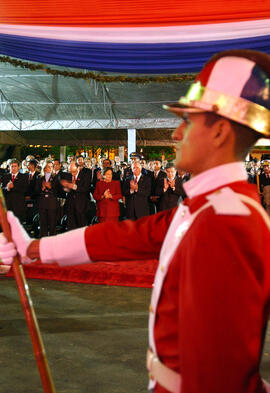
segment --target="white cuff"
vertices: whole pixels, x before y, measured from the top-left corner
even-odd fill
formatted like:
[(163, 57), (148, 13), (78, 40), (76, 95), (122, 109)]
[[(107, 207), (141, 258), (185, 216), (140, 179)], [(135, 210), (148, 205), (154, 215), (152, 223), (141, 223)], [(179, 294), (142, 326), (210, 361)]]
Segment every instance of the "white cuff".
[(40, 258), (43, 263), (50, 263), (57, 262), (60, 266), (69, 265), (74, 265), (92, 262), (87, 252), (85, 241), (85, 231), (86, 227), (83, 227), (54, 236), (41, 238), (39, 248)]

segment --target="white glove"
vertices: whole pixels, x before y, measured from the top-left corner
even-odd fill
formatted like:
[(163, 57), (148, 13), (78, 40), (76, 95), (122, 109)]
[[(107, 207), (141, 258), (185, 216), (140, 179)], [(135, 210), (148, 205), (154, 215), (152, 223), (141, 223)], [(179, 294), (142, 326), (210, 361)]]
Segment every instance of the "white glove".
[(18, 252), (21, 257), (22, 263), (29, 263), (33, 261), (26, 256), (28, 248), (30, 244), (34, 239), (31, 239), (23, 227), (20, 223), (17, 217), (16, 218), (11, 211), (7, 211), (7, 219), (10, 225), (13, 242), (8, 243), (6, 238), (3, 233), (0, 236), (0, 258), (4, 264), (11, 264), (14, 256)]
[(13, 258), (17, 253), (16, 247), (14, 243), (12, 242), (8, 242), (7, 239), (3, 233), (0, 233), (0, 258), (2, 263), (8, 265), (12, 264)]

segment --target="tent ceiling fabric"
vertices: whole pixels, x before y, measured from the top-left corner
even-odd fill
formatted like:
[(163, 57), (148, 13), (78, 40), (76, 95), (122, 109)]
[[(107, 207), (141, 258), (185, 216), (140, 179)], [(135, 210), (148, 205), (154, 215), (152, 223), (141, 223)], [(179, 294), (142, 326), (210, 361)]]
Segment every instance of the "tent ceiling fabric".
[[(179, 123), (178, 119), (168, 112), (162, 109), (162, 104), (178, 100), (188, 87), (190, 82), (172, 83), (149, 83), (145, 84), (117, 83), (104, 83), (93, 81), (88, 81), (67, 77), (48, 75), (41, 71), (32, 71), (6, 64), (0, 64), (0, 130), (5, 131), (21, 131), (20, 135), (27, 139), (27, 143), (31, 143), (31, 139), (38, 141), (33, 131), (40, 131), (37, 135), (43, 135), (47, 135), (51, 138), (54, 133), (59, 132), (59, 136), (54, 138), (55, 142), (62, 134), (62, 141), (66, 140), (63, 130), (68, 131), (67, 135), (73, 135), (73, 140), (79, 140), (87, 136), (86, 140), (92, 139), (91, 134), (95, 130), (121, 130), (129, 128), (144, 129), (172, 129)], [(84, 130), (84, 133), (78, 133), (79, 130)], [(99, 135), (98, 139), (103, 140)]]

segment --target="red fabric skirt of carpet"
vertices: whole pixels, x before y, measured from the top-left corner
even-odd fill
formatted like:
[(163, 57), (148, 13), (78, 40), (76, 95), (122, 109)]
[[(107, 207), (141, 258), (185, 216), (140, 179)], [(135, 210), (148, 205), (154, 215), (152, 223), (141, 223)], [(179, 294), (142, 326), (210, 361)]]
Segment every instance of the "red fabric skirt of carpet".
[[(152, 288), (155, 273), (157, 266), (157, 260), (145, 260), (143, 261), (132, 261), (110, 262), (100, 262), (71, 266), (67, 266), (61, 267), (56, 264), (41, 264), (40, 262), (36, 262), (29, 265), (24, 265), (24, 270), (26, 278), (65, 281), (69, 282), (105, 285), (125, 286), (138, 287)], [(6, 276), (13, 277), (12, 269)]]

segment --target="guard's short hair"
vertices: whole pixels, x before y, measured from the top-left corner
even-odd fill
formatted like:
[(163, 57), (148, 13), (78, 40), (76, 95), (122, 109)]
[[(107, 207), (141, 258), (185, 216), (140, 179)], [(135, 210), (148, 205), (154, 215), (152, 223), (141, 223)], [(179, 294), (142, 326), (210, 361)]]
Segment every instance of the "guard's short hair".
[(262, 136), (256, 132), (252, 129), (244, 125), (229, 119), (227, 119), (215, 113), (211, 112), (205, 112), (205, 117), (204, 124), (209, 127), (210, 127), (215, 123), (220, 120), (225, 120), (229, 121), (231, 125), (235, 135), (235, 144), (234, 148), (235, 156), (241, 160), (244, 160), (247, 155), (252, 147), (257, 141)]

